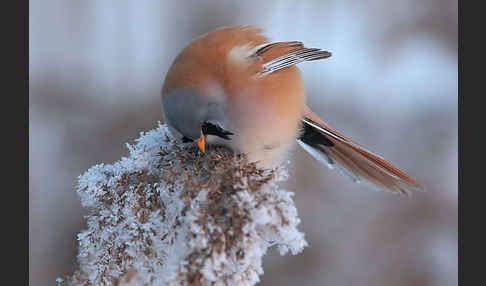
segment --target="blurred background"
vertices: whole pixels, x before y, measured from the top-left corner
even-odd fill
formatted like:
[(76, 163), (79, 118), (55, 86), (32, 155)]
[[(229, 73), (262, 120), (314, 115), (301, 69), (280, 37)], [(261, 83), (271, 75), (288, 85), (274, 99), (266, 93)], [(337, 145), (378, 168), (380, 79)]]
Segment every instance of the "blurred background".
[(300, 227), (310, 244), (300, 255), (282, 257), (273, 250), (265, 258), (261, 285), (457, 285), (458, 204), (457, 45), (458, 1), (444, 0), (355, 1), (351, 0), (279, 1), (31, 1), (29, 20), (30, 159), (29, 230), (30, 285), (55, 285), (56, 277), (72, 273), (76, 264), (76, 235), (84, 226), (82, 208), (75, 192), (77, 177), (95, 163), (111, 163), (128, 154), (125, 143), (133, 143), (140, 133), (154, 128), (161, 119), (160, 88), (170, 64), (180, 50), (194, 37), (220, 26), (253, 24), (262, 27), (273, 41), (300, 40), (310, 47), (317, 47), (331, 51), (334, 55), (326, 60), (301, 64), (310, 106), (329, 124), (395, 164), (423, 183), (428, 192), (415, 194), (410, 198), (371, 190), (353, 183), (338, 172), (321, 166), (302, 150), (297, 147), (292, 157), (291, 177), (285, 187), (296, 192), (294, 197), (302, 222)]

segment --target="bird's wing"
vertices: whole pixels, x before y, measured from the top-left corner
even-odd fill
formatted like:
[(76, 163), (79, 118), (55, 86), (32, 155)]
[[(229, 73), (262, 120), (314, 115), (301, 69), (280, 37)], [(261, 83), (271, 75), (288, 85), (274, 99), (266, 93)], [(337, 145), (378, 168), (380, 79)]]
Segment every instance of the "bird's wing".
[(303, 121), (303, 131), (301, 135), (298, 139), (299, 144), (314, 157), (327, 165), (331, 168), (337, 167), (357, 182), (363, 179), (371, 183), (381, 190), (386, 190), (397, 193), (404, 193), (408, 194), (411, 191), (423, 191), (424, 189), (418, 182), (407, 174), (379, 156), (365, 149), (349, 138), (344, 136), (325, 123), (306, 106)]
[(297, 64), (304, 61), (310, 61), (327, 58), (331, 56), (331, 53), (317, 48), (305, 48), (301, 42), (293, 41), (289, 42), (278, 42), (265, 44), (261, 46), (254, 52), (253, 56), (261, 60), (261, 64), (260, 75), (266, 75), (271, 73)]

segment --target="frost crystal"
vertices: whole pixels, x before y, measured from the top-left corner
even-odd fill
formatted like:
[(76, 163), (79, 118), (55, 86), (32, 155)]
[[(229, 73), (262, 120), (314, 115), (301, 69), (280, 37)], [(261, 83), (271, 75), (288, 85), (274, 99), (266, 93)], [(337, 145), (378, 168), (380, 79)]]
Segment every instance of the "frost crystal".
[(74, 274), (57, 281), (68, 285), (255, 285), (263, 273), (262, 259), (270, 245), (277, 245), (281, 255), (288, 253), (297, 254), (307, 245), (304, 235), (296, 229), (300, 221), (291, 197), (293, 193), (281, 189), (278, 184), (288, 176), (282, 167), (265, 171), (248, 162), (244, 156), (235, 155), (223, 148), (215, 148), (203, 155), (191, 144), (182, 144), (173, 139), (164, 124), (156, 129), (140, 135), (135, 145), (128, 145), (130, 155), (111, 165), (100, 164), (92, 167), (79, 178), (77, 189), (82, 204), (89, 212), (87, 219), (87, 229), (78, 234), (79, 247), (78, 260), (79, 268)]

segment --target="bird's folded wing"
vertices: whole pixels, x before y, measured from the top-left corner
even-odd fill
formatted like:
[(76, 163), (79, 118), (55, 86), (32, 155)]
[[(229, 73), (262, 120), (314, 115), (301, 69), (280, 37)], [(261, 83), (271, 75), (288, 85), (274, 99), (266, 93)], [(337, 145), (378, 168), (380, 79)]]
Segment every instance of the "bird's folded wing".
[(261, 64), (260, 75), (266, 75), (285, 68), (295, 65), (304, 61), (310, 61), (327, 58), (331, 56), (331, 53), (317, 48), (305, 48), (302, 43), (297, 41), (292, 41), (290, 42), (280, 42), (265, 44), (259, 47), (254, 53), (253, 57), (258, 58)]

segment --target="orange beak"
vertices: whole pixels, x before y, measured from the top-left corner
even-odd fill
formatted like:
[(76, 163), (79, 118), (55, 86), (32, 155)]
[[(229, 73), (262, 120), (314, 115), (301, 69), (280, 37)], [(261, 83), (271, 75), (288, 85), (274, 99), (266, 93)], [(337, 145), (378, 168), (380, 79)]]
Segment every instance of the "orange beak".
[(205, 151), (205, 147), (206, 135), (202, 134), (201, 135), (201, 136), (196, 142), (199, 149), (204, 153)]

